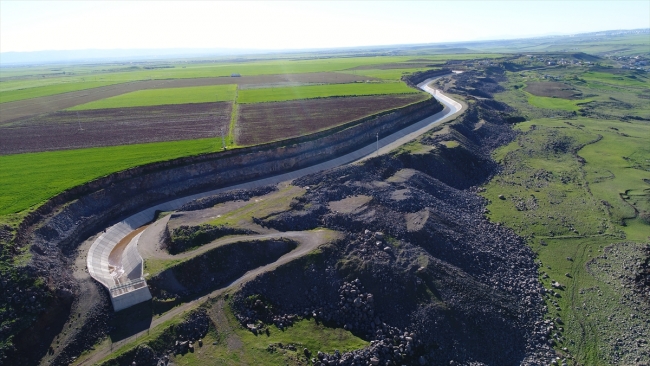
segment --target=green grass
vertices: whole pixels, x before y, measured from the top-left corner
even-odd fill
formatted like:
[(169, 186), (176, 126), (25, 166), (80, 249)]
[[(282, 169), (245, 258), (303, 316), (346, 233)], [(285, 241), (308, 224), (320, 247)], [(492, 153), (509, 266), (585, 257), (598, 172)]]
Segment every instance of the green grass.
[(401, 80), (402, 76), (411, 74), (418, 71), (430, 70), (432, 68), (408, 68), (406, 69), (376, 69), (354, 70), (346, 70), (342, 72), (347, 73), (355, 75), (373, 77), (388, 80), (398, 81)]
[(650, 87), (650, 81), (646, 78), (638, 77), (632, 78), (628, 76), (635, 74), (631, 72), (626, 74), (615, 74), (604, 72), (587, 72), (583, 74), (582, 73), (581, 78), (587, 81), (594, 82), (599, 82), (618, 86), (629, 87), (643, 87), (647, 88)]
[(95, 81), (91, 82), (77, 82), (65, 83), (21, 89), (4, 91), (0, 92), (0, 103), (4, 103), (14, 101), (35, 98), (45, 96), (65, 93), (75, 91), (88, 89), (120, 83), (119, 81)]
[[(270, 365), (304, 365), (306, 360), (302, 349), (307, 348), (314, 354), (320, 351), (332, 353), (336, 350), (345, 352), (366, 347), (368, 343), (345, 330), (338, 328), (329, 328), (313, 320), (305, 319), (297, 321), (293, 326), (281, 330), (273, 325), (269, 325), (269, 335), (265, 334), (255, 335), (249, 331), (242, 328), (235, 318), (229, 304), (220, 305), (217, 300), (213, 300), (208, 313), (215, 323), (216, 329), (211, 330), (203, 340), (203, 347), (195, 346), (195, 351), (181, 355), (176, 355), (171, 358), (174, 364), (187, 366), (213, 364), (222, 365), (258, 365), (263, 366)], [(109, 360), (131, 351), (139, 344), (145, 344), (162, 346), (159, 340), (167, 328), (173, 324), (178, 324), (181, 320), (177, 318), (153, 329), (149, 335), (144, 336), (133, 343), (122, 347), (111, 354)], [(280, 348), (278, 344), (295, 346), (296, 351)], [(269, 349), (269, 345), (273, 345), (275, 349)]]
[(0, 216), (17, 213), (34, 207), (64, 190), (97, 178), (132, 167), (152, 162), (216, 151), (221, 149), (221, 138), (192, 140), (108, 147), (0, 156)]
[[(342, 352), (358, 349), (365, 347), (368, 343), (353, 335), (348, 331), (338, 328), (329, 328), (317, 323), (313, 320), (304, 319), (297, 322), (292, 326), (281, 330), (273, 325), (269, 326), (270, 334), (255, 335), (249, 331), (243, 329), (236, 321), (229, 306), (223, 312), (228, 324), (218, 323), (216, 333), (211, 333), (205, 340), (200, 352), (189, 353), (174, 357), (174, 363), (186, 366), (210, 364), (231, 365), (251, 364), (260, 365), (295, 365), (304, 364), (306, 360), (302, 349), (307, 348), (315, 355), (318, 351), (332, 353), (337, 349)], [(296, 347), (296, 351), (278, 348), (278, 344), (288, 345), (292, 344)], [(275, 345), (275, 350), (269, 350), (269, 345)]]
[(395, 94), (418, 93), (418, 91), (409, 87), (402, 83), (351, 83), (349, 84), (334, 84), (292, 87), (269, 88), (253, 89), (245, 89), (239, 91), (238, 102), (242, 104), (253, 103), (286, 101), (300, 99), (318, 98), (340, 96), (355, 96), (372, 95)]
[(201, 103), (211, 102), (230, 101), (234, 100), (237, 85), (233, 84), (223, 85), (192, 87), (141, 90), (83, 104), (67, 109), (72, 111), (79, 110), (84, 110), (117, 108), (178, 104)]
[[(548, 290), (553, 279), (567, 286), (560, 298), (546, 297), (548, 309), (547, 318), (561, 317), (564, 321), (562, 336), (565, 340), (557, 348), (567, 347), (580, 363), (592, 365), (608, 364), (613, 350), (612, 340), (622, 335), (626, 330), (616, 326), (603, 330), (611, 314), (632, 311), (620, 305), (621, 287), (602, 279), (598, 272), (587, 270), (586, 265), (595, 257), (601, 255), (605, 246), (621, 241), (642, 243), (647, 241), (650, 234), (650, 226), (634, 218), (634, 206), (638, 211), (650, 210), (650, 185), (642, 180), (650, 178), (650, 148), (647, 143), (650, 127), (647, 123), (585, 118), (567, 119), (538, 119), (518, 124), (517, 128), (523, 132), (516, 141), (497, 150), (493, 156), (503, 164), (503, 171), (489, 182), (483, 195), (490, 200), (489, 216), (492, 221), (504, 223), (526, 238), (541, 262), (540, 273), (549, 277), (540, 279)], [(506, 200), (499, 199), (502, 194)]]
[(590, 101), (588, 100), (572, 100), (557, 98), (537, 96), (527, 93), (528, 97), (528, 102), (532, 105), (538, 108), (549, 109), (556, 109), (570, 111), (575, 111), (577, 112), (580, 108), (579, 103), (585, 103)]

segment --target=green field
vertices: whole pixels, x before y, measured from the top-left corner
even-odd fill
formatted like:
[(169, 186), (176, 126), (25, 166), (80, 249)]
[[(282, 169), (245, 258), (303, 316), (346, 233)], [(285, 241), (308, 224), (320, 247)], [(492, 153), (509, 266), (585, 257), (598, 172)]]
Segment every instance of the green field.
[(404, 83), (352, 83), (348, 84), (337, 84), (315, 85), (291, 87), (250, 89), (239, 90), (238, 103), (242, 104), (268, 102), (276, 102), (303, 99), (349, 96), (360, 96), (390, 94), (397, 94), (418, 93), (418, 91), (405, 85)]
[(223, 85), (174, 88), (140, 90), (76, 106), (68, 109), (73, 111), (99, 109), (163, 105), (232, 101), (235, 97), (237, 85), (233, 84)]
[(221, 138), (206, 139), (94, 148), (0, 156), (0, 204), (0, 216), (14, 214), (38, 206), (51, 197), (67, 189), (106, 175), (132, 167), (152, 162), (221, 150)]
[(119, 81), (95, 81), (91, 82), (77, 82), (67, 83), (22, 89), (12, 90), (0, 92), (0, 103), (4, 103), (14, 101), (34, 98), (51, 95), (64, 93), (68, 92), (88, 89), (120, 83)]
[(353, 70), (346, 70), (341, 72), (357, 75), (372, 77), (378, 78), (386, 80), (399, 81), (403, 76), (411, 74), (418, 71), (429, 70), (432, 68), (408, 68), (406, 69), (375, 69)]
[(528, 102), (532, 105), (538, 108), (551, 109), (559, 109), (569, 111), (578, 111), (580, 108), (579, 103), (585, 103), (590, 101), (588, 100), (570, 100), (558, 98), (545, 97), (537, 96), (530, 94), (528, 96)]
[[(601, 272), (585, 270), (589, 262), (603, 254), (604, 248), (616, 242), (643, 243), (650, 239), (650, 226), (636, 214), (650, 211), (650, 185), (643, 180), (650, 180), (650, 148), (647, 142), (650, 135), (650, 124), (639, 122), (626, 122), (585, 118), (569, 119), (537, 119), (516, 125), (524, 133), (514, 142), (497, 150), (494, 157), (503, 164), (503, 171), (488, 184), (484, 196), (490, 200), (488, 207), (490, 220), (504, 223), (520, 235), (528, 238), (542, 265), (540, 269), (541, 280), (546, 288), (551, 288), (551, 280), (567, 285), (560, 298), (547, 297), (548, 317), (564, 319), (564, 327), (558, 347), (567, 347), (581, 364), (604, 364), (615, 361), (616, 350), (613, 339), (623, 337), (627, 329), (619, 327), (606, 327), (612, 314), (621, 313), (628, 318), (630, 327), (644, 327), (643, 320), (631, 317), (634, 311), (611, 300), (621, 297), (624, 289), (612, 282), (603, 280)], [(598, 289), (597, 294), (588, 289)]]
[[(61, 90), (59, 84), (79, 84), (78, 90), (95, 87), (102, 83), (106, 85), (141, 80), (219, 77), (229, 76), (233, 73), (238, 73), (244, 76), (344, 71), (361, 66), (406, 62), (415, 58), (435, 62), (445, 61), (451, 59), (462, 60), (476, 58), (498, 58), (504, 55), (491, 53), (488, 54), (450, 54), (440, 55), (396, 56), (342, 57), (337, 58), (325, 57), (279, 58), (273, 59), (235, 62), (226, 60), (213, 62), (193, 62), (189, 63), (184, 61), (152, 62), (144, 66), (126, 66), (122, 64), (88, 65), (65, 65), (53, 67), (0, 68), (0, 79), (5, 79), (0, 85), (0, 100), (5, 101), (25, 99), (62, 93), (70, 90)], [(387, 74), (381, 78), (395, 79), (396, 73), (392, 70), (379, 70), (378, 74)], [(43, 89), (28, 91), (33, 88), (45, 88)]]

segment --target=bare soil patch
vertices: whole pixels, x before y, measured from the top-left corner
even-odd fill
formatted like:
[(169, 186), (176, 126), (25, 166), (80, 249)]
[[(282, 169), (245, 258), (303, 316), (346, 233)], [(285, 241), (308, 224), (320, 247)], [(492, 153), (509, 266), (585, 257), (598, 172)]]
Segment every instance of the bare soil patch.
[(233, 84), (244, 85), (252, 85), (295, 83), (345, 83), (368, 80), (380, 80), (372, 77), (330, 72), (315, 73), (268, 75), (233, 77), (198, 78), (186, 79), (156, 80), (137, 81), (43, 97), (11, 102), (2, 104), (2, 112), (0, 116), (0, 124), (26, 117), (50, 113), (82, 104), (139, 90), (184, 87)]
[(240, 105), (236, 137), (238, 144), (247, 145), (257, 144), (311, 133), (380, 112), (400, 107), (419, 101), (423, 99), (422, 95), (394, 95), (390, 96), (381, 96), (313, 99), (283, 102), (250, 104)]
[(341, 200), (329, 202), (328, 206), (330, 210), (335, 212), (342, 213), (350, 213), (355, 212), (362, 207), (372, 200), (372, 196), (362, 195), (357, 195), (348, 197)]
[(575, 89), (571, 86), (567, 84), (558, 82), (530, 82), (525, 89), (528, 92), (532, 94), (537, 96), (550, 97), (562, 98), (567, 99), (579, 99), (581, 96), (581, 92)]
[(0, 155), (33, 152), (143, 143), (194, 139), (200, 138), (215, 137), (222, 126), (227, 132), (230, 120), (231, 103), (221, 102), (219, 103), (209, 103), (108, 109), (73, 112), (57, 112), (12, 123), (0, 127)]

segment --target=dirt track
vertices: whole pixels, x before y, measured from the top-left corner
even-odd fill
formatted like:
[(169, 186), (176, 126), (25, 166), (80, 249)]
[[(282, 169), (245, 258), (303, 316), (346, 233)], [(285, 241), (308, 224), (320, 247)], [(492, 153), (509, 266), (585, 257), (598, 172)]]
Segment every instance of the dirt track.
[[(297, 248), (272, 263), (250, 271), (226, 287), (214, 291), (209, 294), (178, 306), (151, 321), (150, 328), (153, 328), (176, 316), (194, 308), (201, 304), (205, 299), (216, 296), (228, 290), (236, 287), (256, 277), (260, 274), (270, 271), (297, 258), (304, 256), (321, 245), (338, 238), (340, 234), (329, 230), (316, 230), (314, 231), (288, 232), (236, 237), (219, 240), (190, 252), (186, 252), (172, 257), (179, 258), (194, 257), (208, 250), (220, 245), (246, 240), (282, 238), (291, 238), (299, 243)], [(81, 356), (78, 365), (94, 365), (112, 353), (112, 349), (118, 349), (148, 332), (145, 330), (120, 341), (109, 344), (105, 343), (85, 358)], [(157, 244), (154, 240), (147, 243), (139, 242), (139, 250), (145, 259), (149, 254), (166, 259), (169, 254), (151, 249)], [(151, 232), (157, 231), (160, 227), (164, 228), (165, 224), (161, 224)], [(156, 226), (157, 222), (149, 228), (151, 229)], [(143, 233), (141, 239), (147, 235)]]
[(231, 77), (203, 78), (162, 80), (151, 80), (137, 81), (54, 95), (5, 103), (0, 104), (1, 111), (0, 118), (0, 124), (26, 117), (50, 113), (82, 104), (119, 95), (126, 93), (144, 89), (153, 89), (216, 85), (233, 84), (253, 86), (258, 85), (277, 85), (301, 83), (345, 83), (366, 80), (379, 80), (371, 77), (329, 72), (317, 73), (270, 75)]

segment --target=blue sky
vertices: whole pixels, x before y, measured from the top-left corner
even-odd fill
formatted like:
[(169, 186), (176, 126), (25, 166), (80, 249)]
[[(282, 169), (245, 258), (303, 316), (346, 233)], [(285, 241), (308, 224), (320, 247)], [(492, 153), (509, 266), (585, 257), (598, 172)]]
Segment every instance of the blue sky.
[(415, 1), (347, 2), (339, 1), (317, 2), (298, 1), (286, 2), (238, 2), (110, 1), (98, 2), (20, 1), (0, 0), (0, 52), (50, 50), (165, 48), (218, 48), (289, 49), (448, 42), (526, 37), (553, 34), (569, 34), (602, 30), (650, 28), (650, 1)]

